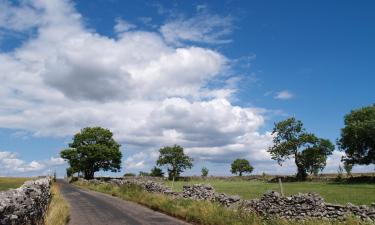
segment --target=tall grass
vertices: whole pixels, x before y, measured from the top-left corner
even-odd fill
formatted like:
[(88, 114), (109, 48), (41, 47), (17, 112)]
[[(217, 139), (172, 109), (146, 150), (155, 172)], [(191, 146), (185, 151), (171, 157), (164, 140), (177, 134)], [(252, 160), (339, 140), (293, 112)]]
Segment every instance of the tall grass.
[(338, 224), (351, 225), (361, 225), (368, 224), (349, 217), (346, 221), (329, 221), (317, 220), (295, 221), (290, 221), (282, 219), (270, 218), (266, 219), (256, 215), (256, 214), (244, 211), (240, 209), (234, 210), (226, 208), (218, 204), (206, 201), (197, 201), (186, 199), (176, 199), (165, 195), (149, 193), (144, 191), (138, 187), (133, 185), (115, 186), (108, 184), (101, 184), (97, 185), (79, 182), (74, 183), (81, 187), (113, 195), (121, 198), (125, 200), (136, 202), (155, 210), (160, 211), (194, 224), (209, 225), (240, 225), (244, 224), (249, 225), (334, 225)]
[(68, 204), (63, 197), (60, 192), (60, 189), (57, 183), (53, 183), (51, 190), (52, 195), (52, 199), (49, 206), (45, 220), (45, 225), (65, 225), (68, 223), (69, 219), (69, 214), (70, 208)]

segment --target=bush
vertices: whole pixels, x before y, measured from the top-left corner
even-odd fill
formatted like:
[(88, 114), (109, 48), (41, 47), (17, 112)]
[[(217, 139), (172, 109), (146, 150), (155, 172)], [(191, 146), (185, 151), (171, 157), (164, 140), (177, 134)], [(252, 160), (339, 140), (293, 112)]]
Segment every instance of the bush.
[(201, 170), (202, 177), (207, 177), (208, 175), (209, 170), (205, 167), (204, 166)]
[(133, 173), (126, 173), (125, 172), (124, 177), (132, 177), (137, 176)]

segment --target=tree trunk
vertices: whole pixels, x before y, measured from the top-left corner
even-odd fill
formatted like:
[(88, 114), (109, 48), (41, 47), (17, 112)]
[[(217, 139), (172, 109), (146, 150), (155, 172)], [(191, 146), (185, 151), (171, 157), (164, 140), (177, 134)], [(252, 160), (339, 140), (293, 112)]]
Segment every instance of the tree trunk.
[(94, 177), (94, 171), (92, 170), (88, 170), (84, 171), (84, 179), (89, 180), (93, 179)]
[(297, 180), (303, 181), (306, 180), (307, 177), (307, 173), (305, 168), (303, 164), (299, 163), (296, 159), (297, 173), (297, 177), (296, 175)]
[(239, 174), (239, 176), (242, 176), (242, 171), (240, 171)]

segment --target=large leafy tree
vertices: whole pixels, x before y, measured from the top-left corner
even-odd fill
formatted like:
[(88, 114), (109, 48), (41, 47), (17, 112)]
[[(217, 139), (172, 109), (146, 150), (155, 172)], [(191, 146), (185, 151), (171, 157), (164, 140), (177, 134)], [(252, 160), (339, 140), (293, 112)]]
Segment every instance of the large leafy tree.
[(186, 155), (185, 154), (182, 147), (178, 145), (173, 145), (175, 146), (164, 147), (159, 150), (160, 155), (157, 161), (157, 165), (159, 166), (163, 166), (167, 165), (168, 166), (168, 170), (169, 178), (173, 180), (174, 181), (176, 177), (178, 177), (183, 171), (187, 169), (191, 169), (193, 165), (193, 163), (192, 165), (193, 159)]
[(341, 137), (338, 141), (338, 143), (340, 150), (345, 151), (346, 155), (344, 159), (348, 164), (357, 164), (364, 165), (375, 164), (375, 103), (374, 105), (353, 110), (345, 116), (344, 121), (345, 126), (341, 131)]
[(120, 146), (113, 138), (112, 132), (107, 129), (99, 127), (88, 127), (83, 129), (78, 133), (74, 135), (73, 140), (69, 145), (69, 148), (61, 151), (60, 156), (69, 162), (70, 168), (68, 167), (69, 173), (82, 172), (85, 179), (94, 179), (94, 173), (100, 170), (116, 172), (120, 171), (122, 154), (120, 150)]
[(235, 159), (231, 165), (231, 173), (235, 174), (239, 174), (239, 176), (242, 176), (243, 173), (250, 173), (252, 172), (254, 168), (250, 165), (249, 161), (245, 159)]
[(334, 147), (330, 140), (317, 138), (314, 134), (307, 133), (303, 126), (302, 122), (292, 117), (278, 123), (276, 123), (272, 133), (274, 136), (273, 141), (274, 145), (267, 150), (271, 155), (272, 159), (276, 160), (281, 165), (285, 160), (293, 158), (297, 167), (297, 178), (301, 180), (305, 179), (307, 175), (307, 172), (314, 173), (318, 173), (316, 172), (325, 168), (327, 156), (332, 154)]
[(325, 139), (320, 139), (316, 138), (311, 146), (300, 153), (299, 155), (302, 161), (302, 164), (308, 173), (316, 175), (325, 168), (328, 155), (330, 155), (334, 150), (334, 146), (329, 140)]
[(159, 168), (155, 166), (155, 167), (152, 168), (150, 172), (150, 176), (155, 177), (163, 177), (164, 175), (164, 173), (161, 168)]

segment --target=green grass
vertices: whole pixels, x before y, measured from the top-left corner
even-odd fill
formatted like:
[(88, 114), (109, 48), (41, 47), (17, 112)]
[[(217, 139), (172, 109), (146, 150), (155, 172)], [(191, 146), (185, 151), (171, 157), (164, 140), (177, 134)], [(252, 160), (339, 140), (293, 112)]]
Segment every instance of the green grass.
[(174, 199), (165, 195), (148, 193), (143, 191), (138, 187), (134, 186), (123, 186), (119, 187), (108, 184), (102, 184), (98, 185), (79, 182), (75, 182), (76, 185), (85, 188), (119, 197), (125, 200), (136, 202), (155, 210), (163, 212), (170, 215), (187, 221), (193, 224), (210, 225), (240, 225), (244, 224), (249, 225), (337, 225), (341, 224), (346, 225), (353, 225), (370, 224), (368, 223), (360, 222), (356, 219), (350, 218), (344, 221), (329, 221), (317, 220), (293, 221), (289, 221), (282, 219), (265, 219), (251, 213), (240, 210), (234, 211), (219, 205), (218, 204), (205, 201), (195, 201), (187, 199)]
[[(290, 195), (299, 193), (316, 192), (320, 194), (326, 201), (332, 203), (345, 204), (349, 202), (359, 205), (363, 205), (364, 204), (369, 205), (375, 201), (375, 184), (345, 184), (321, 182), (292, 182), (290, 183), (283, 183), (284, 195)], [(178, 191), (182, 191), (182, 186), (187, 184), (206, 183), (210, 184), (214, 187), (216, 191), (232, 195), (238, 195), (245, 199), (252, 199), (261, 197), (267, 190), (271, 190), (280, 191), (279, 184), (277, 183), (268, 183), (260, 181), (230, 181), (222, 180), (209, 179), (203, 180), (185, 182), (181, 181), (175, 182), (173, 190)], [(171, 182), (167, 182), (166, 185), (171, 186)]]
[(32, 178), (28, 178), (10, 177), (0, 177), (0, 191), (2, 191), (11, 189), (20, 187), (24, 182), (31, 179)]

